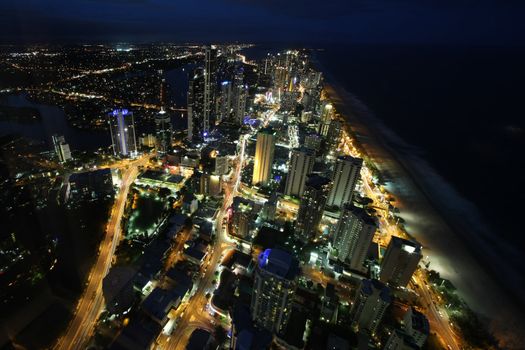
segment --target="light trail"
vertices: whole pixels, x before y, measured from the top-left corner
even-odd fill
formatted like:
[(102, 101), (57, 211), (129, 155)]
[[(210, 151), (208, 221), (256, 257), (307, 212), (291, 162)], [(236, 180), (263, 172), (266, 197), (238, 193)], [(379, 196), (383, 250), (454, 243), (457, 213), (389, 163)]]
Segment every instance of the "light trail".
[(106, 230), (106, 234), (99, 247), (99, 254), (95, 263), (92, 268), (88, 278), (87, 285), (81, 297), (78, 302), (74, 316), (63, 336), (59, 339), (54, 348), (57, 350), (76, 349), (85, 349), (87, 343), (93, 332), (98, 317), (104, 306), (104, 298), (102, 292), (102, 282), (111, 267), (115, 250), (120, 240), (122, 230), (120, 225), (130, 187), (136, 178), (139, 172), (138, 167), (147, 163), (152, 155), (148, 155), (136, 160), (129, 162), (123, 171), (121, 184), (112, 209)]

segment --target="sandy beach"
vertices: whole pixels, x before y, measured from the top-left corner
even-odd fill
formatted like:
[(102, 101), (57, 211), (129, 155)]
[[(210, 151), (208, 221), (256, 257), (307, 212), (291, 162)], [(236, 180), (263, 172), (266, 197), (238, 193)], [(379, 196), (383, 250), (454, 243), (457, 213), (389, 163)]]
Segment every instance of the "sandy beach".
[(418, 155), (416, 150), (405, 143), (379, 120), (370, 114), (363, 105), (333, 79), (328, 76), (326, 90), (336, 109), (346, 120), (362, 147), (378, 168), (387, 181), (385, 188), (396, 197), (400, 215), (404, 219), (406, 230), (424, 246), (424, 255), (431, 262), (430, 268), (439, 271), (441, 276), (450, 280), (457, 287), (458, 291), (472, 309), (481, 314), (484, 319), (489, 320), (491, 329), (506, 348), (522, 348), (525, 341), (524, 326), (520, 297), (524, 293), (518, 292), (514, 295), (509, 295), (509, 286), (502, 283), (494, 277), (497, 272), (503, 278), (516, 278), (521, 276), (504, 264), (495, 264), (502, 259), (492, 248), (495, 244), (489, 241), (489, 236), (482, 225), (474, 206), (463, 198), (448, 184)]

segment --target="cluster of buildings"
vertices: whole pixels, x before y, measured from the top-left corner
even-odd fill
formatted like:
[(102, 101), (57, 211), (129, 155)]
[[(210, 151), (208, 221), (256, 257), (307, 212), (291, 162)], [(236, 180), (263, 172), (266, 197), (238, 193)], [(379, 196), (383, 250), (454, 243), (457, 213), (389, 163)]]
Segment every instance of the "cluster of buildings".
[[(328, 349), (368, 348), (382, 348), (377, 344), (386, 344), (387, 349), (421, 349), (429, 334), (428, 319), (420, 312), (410, 306), (402, 322), (382, 324), (386, 314), (407, 301), (397, 297), (406, 291), (422, 257), (421, 245), (413, 240), (392, 236), (387, 246), (378, 246), (378, 216), (371, 200), (367, 201), (361, 188), (361, 172), (363, 160), (344, 153), (341, 146), (343, 125), (332, 104), (321, 98), (322, 75), (314, 70), (303, 53), (291, 51), (273, 56), (269, 55), (258, 68), (273, 84), (262, 100), (269, 110), (275, 101), (280, 103), (269, 118), (263, 114), (263, 127), (254, 130), (247, 147), (251, 157), (247, 162), (242, 180), (240, 195), (234, 199), (229, 211), (229, 234), (253, 249), (268, 242), (258, 236), (272, 230), (276, 236), (285, 235), (283, 228), (292, 222), (291, 239), (274, 247), (264, 247), (256, 260), (250, 304), (232, 311), (232, 349), (256, 348), (267, 341), (264, 332), (272, 334), (275, 342), (286, 348), (304, 348), (318, 321), (346, 325), (357, 338), (331, 334), (321, 346)], [(315, 261), (312, 268), (339, 280), (335, 285), (330, 282), (324, 287), (321, 300), (310, 303), (308, 293), (300, 286), (303, 279), (312, 280), (312, 273), (302, 272), (299, 266), (307, 266), (308, 249), (314, 250), (316, 256), (324, 254), (321, 264)], [(350, 298), (335, 287), (348, 281), (354, 290)], [(344, 302), (350, 302), (349, 312), (339, 312)], [(244, 319), (247, 310), (252, 322), (238, 322), (236, 318)]]
[[(328, 349), (378, 348), (381, 343), (388, 349), (421, 349), (429, 334), (428, 320), (423, 314), (397, 297), (400, 291), (405, 291), (422, 257), (420, 243), (393, 236), (387, 246), (380, 247), (377, 238), (379, 225), (375, 209), (364, 197), (361, 178), (363, 160), (346, 154), (341, 147), (343, 124), (334, 107), (322, 97), (323, 75), (315, 69), (304, 52), (290, 51), (268, 56), (259, 64), (243, 62), (237, 53), (226, 47), (205, 47), (202, 64), (191, 73), (188, 91), (188, 128), (185, 140), (174, 142), (169, 110), (164, 104), (165, 84), (161, 86), (160, 98), (162, 107), (155, 118), (156, 133), (150, 142), (162, 157), (162, 171), (146, 170), (136, 182), (146, 186), (169, 188), (177, 201), (175, 213), (165, 221), (165, 236), (160, 235), (147, 245), (139, 266), (132, 271), (126, 268), (113, 268), (105, 280), (106, 308), (119, 317), (133, 309), (133, 316), (113, 343), (114, 348), (150, 348), (155, 345), (161, 332), (168, 335), (177, 324), (183, 305), (191, 299), (207, 268), (207, 261), (217, 247), (216, 231), (223, 230), (236, 245), (232, 249), (237, 260), (231, 267), (221, 267), (219, 280), (209, 302), (210, 309), (226, 318), (230, 326), (230, 349), (268, 349), (273, 343), (282, 348), (293, 349), (315, 348)], [(117, 157), (135, 157), (139, 150), (132, 111), (118, 108), (108, 114), (113, 151)], [(189, 225), (191, 234), (184, 236), (181, 252), (182, 261), (163, 270), (163, 261)], [(201, 329), (195, 333), (187, 348), (215, 348), (214, 335)], [(400, 304), (406, 306), (402, 322), (384, 324), (385, 316)], [(329, 325), (339, 325), (349, 332), (343, 333), (331, 329)], [(224, 209), (225, 222), (217, 223), (217, 218)], [(225, 210), (222, 200), (232, 198)], [(134, 291), (140, 294), (139, 300), (132, 297)], [(307, 262), (314, 252), (316, 257), (313, 262)], [(57, 147), (59, 157), (64, 148)], [(240, 167), (240, 180), (235, 174)], [(57, 139), (58, 146), (66, 143)]]

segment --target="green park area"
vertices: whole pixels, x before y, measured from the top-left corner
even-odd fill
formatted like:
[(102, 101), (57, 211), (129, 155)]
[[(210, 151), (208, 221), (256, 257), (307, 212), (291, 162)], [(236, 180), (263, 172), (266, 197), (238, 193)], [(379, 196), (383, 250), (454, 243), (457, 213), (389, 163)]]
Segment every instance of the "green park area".
[(165, 196), (160, 196), (156, 191), (146, 190), (135, 190), (132, 195), (131, 211), (129, 215), (129, 218), (126, 229), (126, 237), (129, 239), (135, 239), (148, 240), (153, 236), (157, 234), (159, 227), (167, 214), (169, 202)]

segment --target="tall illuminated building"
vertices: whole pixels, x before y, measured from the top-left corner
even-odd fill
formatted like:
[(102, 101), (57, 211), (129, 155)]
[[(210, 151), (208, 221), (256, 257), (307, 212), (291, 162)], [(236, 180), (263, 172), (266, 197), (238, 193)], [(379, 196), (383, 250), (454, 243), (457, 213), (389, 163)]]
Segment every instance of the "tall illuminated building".
[(333, 119), (329, 122), (326, 139), (328, 147), (331, 150), (336, 150), (341, 140), (341, 136), (342, 124), (339, 120)]
[(189, 141), (199, 141), (208, 134), (205, 135), (205, 102), (204, 98), (205, 90), (205, 74), (203, 68), (198, 68), (193, 71), (193, 74), (189, 81), (189, 85), (187, 99), (188, 134), (187, 137)]
[(253, 321), (259, 326), (272, 332), (278, 333), (285, 329), (291, 313), (293, 297), (296, 288), (299, 271), (298, 261), (288, 252), (278, 249), (267, 249), (258, 256), (258, 263), (256, 267), (254, 281), (250, 310)]
[(116, 109), (108, 114), (108, 120), (114, 154), (115, 155), (126, 157), (132, 157), (137, 155), (137, 149), (133, 113), (125, 109)]
[(321, 111), (319, 128), (319, 132), (322, 136), (326, 137), (328, 136), (328, 132), (331, 120), (332, 120), (334, 110), (332, 104), (327, 103), (323, 103), (323, 106), (321, 107)]
[(172, 127), (170, 115), (163, 108), (155, 117), (156, 141), (156, 147), (157, 151), (161, 154), (165, 154), (169, 152), (172, 148)]
[(340, 156), (336, 161), (335, 168), (332, 175), (333, 186), (327, 202), (327, 206), (332, 206), (341, 207), (344, 203), (351, 202), (356, 184), (360, 176), (360, 172), (362, 165), (362, 159), (356, 158), (349, 156)]
[(214, 127), (215, 121), (214, 111), (217, 79), (217, 51), (216, 47), (212, 45), (213, 46), (206, 47), (205, 52), (204, 80), (203, 113), (203, 134), (208, 135)]
[(395, 286), (400, 286), (404, 287), (408, 284), (422, 257), (421, 246), (418, 242), (407, 240), (396, 236), (392, 236), (387, 248), (381, 265), (380, 280), (385, 283)]
[(72, 159), (71, 153), (70, 149), (69, 144), (66, 143), (65, 140), (64, 136), (56, 135), (52, 135), (52, 140), (55, 152), (57, 156), (60, 163), (64, 163)]
[(314, 174), (309, 174), (306, 179), (304, 191), (298, 211), (296, 228), (300, 239), (306, 242), (314, 238), (317, 233), (319, 224), (321, 220), (324, 211), (325, 205), (331, 186), (331, 181), (327, 178)]
[(358, 328), (360, 331), (364, 331), (374, 335), (384, 315), (387, 308), (390, 304), (392, 300), (391, 290), (381, 282), (377, 280), (373, 280), (363, 279), (352, 308), (350, 312), (350, 317), (352, 321), (352, 325)]
[(267, 185), (271, 177), (274, 155), (276, 136), (272, 128), (264, 128), (259, 131), (257, 135), (256, 148), (252, 181), (253, 186), (254, 185), (258, 184)]
[(315, 162), (315, 155), (313, 151), (306, 148), (299, 148), (291, 151), (290, 163), (285, 188), (285, 194), (291, 196), (295, 196), (299, 197), (303, 195), (305, 183), (307, 175), (311, 173)]
[(218, 121), (221, 121), (230, 119), (232, 108), (232, 83), (229, 81), (223, 81), (220, 85), (220, 89), (218, 93), (217, 100), (217, 105), (216, 112)]
[(246, 107), (246, 101), (248, 92), (248, 88), (246, 84), (244, 84), (244, 74), (242, 68), (236, 70), (233, 81), (232, 94), (233, 92), (232, 101), (232, 116), (234, 121), (239, 124), (242, 124), (245, 115)]
[(231, 208), (232, 210), (232, 234), (237, 237), (243, 238), (243, 239), (247, 237), (254, 225), (255, 220), (254, 220), (257, 215), (253, 201), (239, 197), (234, 197)]
[[(166, 108), (168, 104), (168, 92), (167, 83), (165, 79), (162, 79), (161, 81), (159, 95), (159, 99), (160, 105), (161, 107)], [(159, 72), (162, 73), (162, 71)]]
[(363, 266), (375, 232), (377, 228), (376, 220), (366, 213), (364, 209), (354, 206), (350, 203), (345, 203), (342, 209), (342, 212), (337, 225), (333, 241), (333, 246), (337, 251), (337, 256), (340, 261), (348, 263), (351, 269), (362, 272), (366, 272), (366, 268)]

